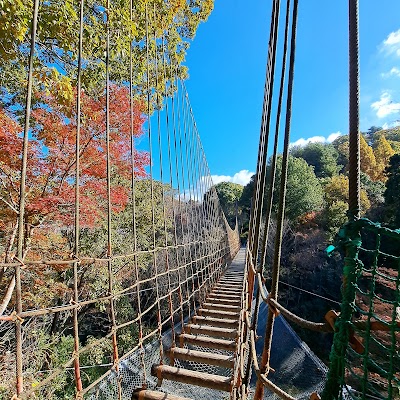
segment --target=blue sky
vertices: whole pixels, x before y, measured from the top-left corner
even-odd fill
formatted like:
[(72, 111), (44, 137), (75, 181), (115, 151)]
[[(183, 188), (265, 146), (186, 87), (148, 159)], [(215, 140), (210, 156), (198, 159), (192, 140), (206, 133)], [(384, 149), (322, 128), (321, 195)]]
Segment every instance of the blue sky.
[[(235, 0), (215, 0), (215, 8), (208, 21), (200, 26), (187, 56), (190, 78), (187, 84), (191, 102), (214, 181), (228, 180), (245, 184), (255, 170), (260, 124), (271, 6), (272, 0), (253, 0), (246, 2)], [(291, 143), (304, 143), (308, 141), (327, 141), (348, 132), (348, 76), (347, 68), (348, 40), (347, 1), (300, 0)], [(361, 101), (361, 130), (367, 130), (371, 125), (384, 126), (396, 123), (400, 116), (400, 3), (396, 0), (365, 0), (360, 2)]]

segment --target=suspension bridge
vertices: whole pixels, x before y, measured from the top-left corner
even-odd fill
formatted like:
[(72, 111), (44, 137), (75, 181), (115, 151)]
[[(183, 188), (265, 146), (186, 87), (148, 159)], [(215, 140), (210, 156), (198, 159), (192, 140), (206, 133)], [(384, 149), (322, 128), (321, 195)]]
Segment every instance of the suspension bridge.
[[(309, 321), (285, 308), (278, 301), (279, 278), (287, 180), (299, 0), (273, 0), (256, 177), (247, 245), (241, 248), (238, 225), (231, 227), (222, 211), (205, 156), (184, 81), (185, 71), (181, 64), (183, 47), (177, 31), (191, 27), (176, 24), (183, 14), (169, 16), (170, 11), (184, 6), (173, 1), (118, 2), (110, 0), (102, 4), (81, 0), (74, 3), (77, 26), (63, 33), (77, 42), (74, 50), (51, 50), (58, 38), (43, 43), (43, 26), (53, 3), (34, 0), (27, 29), (28, 43), (23, 45), (27, 88), (23, 89), (22, 126), (18, 154), (7, 153), (13, 163), (1, 165), (3, 187), (10, 187), (9, 197), (1, 199), (10, 209), (8, 240), (0, 278), (6, 280), (0, 317), (2, 342), (0, 399), (187, 399), (392, 399), (399, 398), (400, 364), (399, 352), (400, 254), (391, 251), (399, 245), (400, 233), (360, 217), (360, 200), (358, 0), (349, 0), (350, 158), (349, 222), (341, 229), (335, 245), (328, 249), (344, 255), (341, 313), (331, 311), (319, 321)], [(293, 331), (288, 321), (305, 329), (335, 335), (328, 368)], [(272, 265), (266, 265), (280, 132), (284, 142)], [(390, 283), (395, 295), (383, 300), (374, 287), (378, 279)], [(267, 178), (268, 142), (271, 137), (274, 143), (271, 166), (273, 172)], [(62, 94), (68, 72), (73, 83), (68, 99)], [(42, 60), (57, 66), (49, 77), (41, 68)], [(276, 125), (271, 127), (272, 103), (277, 95)], [(389, 311), (383, 316), (377, 311), (376, 302), (384, 302)], [(271, 269), (272, 285), (265, 287), (265, 269)], [(383, 265), (391, 265), (396, 274), (388, 274)], [(207, 5), (201, 2), (193, 7), (196, 11)], [(278, 22), (283, 14), (285, 23), (281, 29)], [(56, 131), (54, 118), (63, 126)], [(43, 117), (54, 110), (50, 121)], [(101, 89), (90, 84), (96, 79)]]

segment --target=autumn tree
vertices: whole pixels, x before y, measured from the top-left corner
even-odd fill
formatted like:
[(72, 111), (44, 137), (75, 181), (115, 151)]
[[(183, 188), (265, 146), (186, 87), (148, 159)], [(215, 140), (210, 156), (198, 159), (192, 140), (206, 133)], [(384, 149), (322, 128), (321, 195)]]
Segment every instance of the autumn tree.
[[(187, 68), (182, 65), (190, 42), (194, 37), (199, 24), (207, 19), (213, 8), (214, 0), (202, 0), (191, 2), (175, 0), (168, 2), (157, 0), (147, 1), (114, 0), (110, 2), (110, 8), (106, 11), (106, 1), (84, 0), (84, 23), (82, 85), (90, 95), (98, 94), (105, 81), (105, 54), (106, 32), (105, 25), (108, 18), (110, 45), (109, 63), (110, 67), (110, 80), (116, 83), (128, 82), (130, 78), (130, 53), (132, 49), (133, 71), (133, 87), (138, 96), (146, 93), (146, 81), (145, 74), (149, 75), (150, 87), (157, 90), (159, 94), (164, 94), (165, 82), (176, 75), (182, 78), (187, 77)], [(60, 72), (59, 78), (72, 89), (76, 81), (78, 50), (80, 10), (80, 2), (69, 0), (52, 0), (40, 2), (36, 43), (34, 83), (37, 89), (43, 85), (54, 68)], [(11, 107), (15, 104), (22, 104), (25, 96), (26, 69), (28, 64), (27, 56), (30, 43), (31, 23), (33, 12), (33, 0), (4, 0), (1, 5), (0, 20), (0, 82), (0, 106)], [(147, 36), (151, 58), (158, 57), (158, 63), (147, 63), (146, 35)], [(171, 67), (162, 72), (164, 61)]]
[(361, 171), (367, 174), (372, 180), (376, 180), (378, 177), (378, 171), (376, 159), (372, 147), (368, 145), (363, 135), (360, 135), (360, 165)]
[(388, 141), (386, 139), (384, 135), (381, 135), (376, 142), (376, 146), (374, 150), (374, 153), (377, 165), (377, 179), (381, 181), (386, 181), (385, 169), (389, 164), (390, 159), (395, 153)]
[[(75, 109), (59, 103), (55, 94), (50, 92), (37, 94), (40, 101), (32, 112), (32, 127), (29, 148), (26, 203), (24, 220), (26, 224), (23, 255), (24, 259), (31, 251), (30, 258), (50, 258), (67, 256), (72, 249), (66, 246), (60, 232), (73, 224), (74, 210), (76, 123), (77, 117)], [(104, 220), (107, 210), (105, 119), (105, 94), (95, 99), (82, 93), (80, 157), (80, 186), (81, 228), (89, 228)], [(16, 121), (2, 109), (0, 117), (4, 122), (0, 131), (0, 177), (2, 184), (0, 191), (2, 224), (5, 235), (1, 238), (4, 261), (9, 261), (15, 253), (15, 238), (18, 227), (18, 206), (22, 140), (19, 134), (21, 130)], [(131, 148), (130, 107), (129, 92), (127, 88), (112, 85), (110, 92), (110, 156), (112, 164), (111, 195), (112, 211), (116, 214), (125, 208), (129, 200), (129, 187), (123, 182), (131, 177)], [(135, 176), (146, 176), (144, 168), (148, 163), (148, 156), (146, 152), (135, 151)], [(142, 114), (143, 103), (137, 102), (134, 107), (134, 133), (137, 138), (142, 134), (142, 125), (144, 121)], [(0, 312), (4, 310), (9, 300), (8, 295), (14, 284), (14, 278), (10, 275), (7, 284), (0, 282), (8, 301), (3, 301)], [(7, 277), (8, 273), (3, 269), (1, 278)], [(59, 250), (55, 250), (58, 242)], [(48, 248), (48, 254), (43, 253)], [(49, 241), (55, 245), (50, 246)]]

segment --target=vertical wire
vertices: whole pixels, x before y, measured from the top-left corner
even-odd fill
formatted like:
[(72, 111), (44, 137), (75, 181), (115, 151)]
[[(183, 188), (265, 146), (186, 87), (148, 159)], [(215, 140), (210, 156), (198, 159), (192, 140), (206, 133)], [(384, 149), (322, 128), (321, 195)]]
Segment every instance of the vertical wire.
[[(184, 236), (183, 219), (181, 187), (179, 176), (180, 176), (178, 145), (177, 142), (177, 124), (179, 120), (177, 113), (175, 111), (175, 96), (177, 101), (176, 106), (179, 112), (179, 100), (177, 68), (178, 67), (174, 67), (171, 61), (171, 73), (173, 68), (174, 68), (174, 72), (170, 74), (174, 77), (176, 84), (176, 96), (175, 93), (171, 100), (172, 106), (173, 135), (174, 146), (175, 160), (175, 168), (177, 184), (178, 194), (178, 198), (179, 220), (181, 227), (181, 243), (183, 250), (183, 262), (185, 266), (185, 270), (184, 273), (186, 278), (185, 281), (186, 292), (189, 311), (189, 317), (190, 315), (190, 305), (188, 288), (187, 277), (187, 270), (186, 266), (187, 262), (187, 256), (186, 247), (184, 243)], [(184, 324), (182, 324), (182, 332), (184, 332)]]
[(204, 149), (202, 149), (203, 155), (203, 161), (205, 165), (206, 174), (208, 183), (208, 190), (209, 196), (207, 197), (209, 205), (210, 219), (210, 226), (211, 236), (213, 239), (212, 253), (213, 255), (211, 263), (212, 263), (213, 272), (220, 268), (220, 261), (221, 245), (219, 231), (219, 218), (218, 209), (215, 201), (216, 191), (214, 185), (212, 181), (211, 174), (205, 155)]
[[(275, 64), (279, 18), (280, 0), (275, 0), (272, 7), (268, 56), (268, 61), (262, 113), (262, 118), (260, 134), (260, 142), (255, 183), (255, 191), (253, 197), (252, 212), (250, 221), (249, 238), (249, 247), (253, 265), (257, 267), (259, 244), (259, 237), (261, 226), (263, 202), (265, 188), (265, 184), (267, 161), (267, 154), (269, 135), (269, 127), (272, 104)], [(255, 276), (252, 269), (249, 269), (248, 280), (248, 288), (249, 294), (247, 308), (251, 310), (253, 297)], [(250, 369), (245, 374), (250, 374)]]
[[(33, 64), (36, 40), (38, 18), (39, 0), (34, 0), (33, 13), (29, 60), (29, 64), (27, 92), (25, 107), (25, 122), (23, 139), (22, 158), (19, 203), (18, 230), (18, 234), (17, 255), (20, 263), (23, 263), (24, 251), (24, 230), (26, 186), (26, 180), (28, 156), (30, 121), (33, 80)], [(23, 392), (23, 370), (22, 337), (22, 323), (18, 318), (15, 324), (16, 348), (16, 386), (17, 396)], [(21, 265), (16, 265), (15, 270), (16, 310), (18, 314), (22, 313), (22, 299), (21, 276)]]
[(271, 17), (270, 33), (268, 51), (268, 58), (266, 76), (266, 81), (264, 91), (264, 96), (262, 112), (260, 136), (260, 143), (257, 166), (257, 170), (255, 182), (255, 189), (253, 198), (253, 202), (251, 222), (249, 233), (250, 248), (252, 252), (254, 265), (257, 265), (258, 245), (258, 239), (262, 214), (262, 207), (265, 179), (265, 171), (268, 143), (268, 137), (269, 133), (266, 126), (269, 125), (269, 116), (272, 103), (272, 94), (273, 78), (275, 65), (277, 29), (278, 29), (279, 11), (280, 0), (274, 0)]
[(214, 271), (219, 268), (219, 260), (221, 249), (220, 237), (219, 232), (219, 218), (218, 209), (215, 202), (216, 191), (211, 177), (211, 173), (205, 155), (204, 148), (203, 151), (203, 161), (205, 165), (206, 173), (208, 184), (208, 189), (209, 197), (208, 195), (209, 203), (209, 207), (211, 220), (210, 221), (210, 226), (211, 234), (214, 240), (214, 243), (212, 247), (212, 252), (213, 256), (212, 261)]
[[(190, 189), (189, 174), (186, 175), (188, 181), (185, 181), (185, 171), (188, 172), (187, 161), (185, 165), (185, 155), (184, 157), (185, 149), (187, 152), (186, 133), (186, 127), (187, 129), (186, 120), (186, 114), (184, 90), (182, 88), (182, 83), (181, 86), (181, 96), (182, 118), (179, 131), (179, 144), (180, 153), (184, 192), (184, 201), (186, 210), (187, 222), (187, 232), (189, 252), (190, 277), (191, 283), (191, 293), (188, 298), (193, 300), (193, 313), (196, 314), (196, 309), (193, 266), (194, 261), (193, 258), (192, 245), (192, 241), (190, 229), (191, 223), (193, 223), (193, 218), (192, 211), (190, 203)], [(186, 192), (189, 196), (189, 205), (186, 199)], [(189, 318), (192, 316), (189, 312)], [(187, 183), (188, 187), (186, 187), (185, 182)], [(187, 160), (187, 153), (186, 155), (186, 162)]]
[(199, 147), (197, 142), (196, 129), (196, 123), (193, 117), (193, 113), (190, 106), (190, 114), (192, 123), (193, 135), (192, 144), (193, 148), (194, 158), (193, 162), (194, 164), (194, 177), (196, 184), (195, 191), (197, 199), (196, 202), (196, 207), (198, 211), (199, 219), (199, 223), (197, 227), (199, 253), (202, 276), (202, 288), (200, 292), (200, 304), (204, 301), (207, 290), (207, 284), (204, 283), (208, 280), (209, 274), (207, 274), (208, 270), (208, 263), (206, 257), (206, 245), (203, 233), (204, 233), (205, 223), (205, 216), (202, 204), (203, 182), (201, 171), (202, 173), (202, 165), (199, 152)]
[(359, 88), (360, 84), (359, 79), (359, 32), (358, 27), (359, 23), (358, 0), (349, 0), (349, 219), (356, 219), (360, 217), (360, 137), (359, 114)]
[[(189, 196), (189, 208), (191, 223), (187, 226), (191, 233), (190, 247), (193, 248), (193, 255), (191, 255), (191, 265), (192, 287), (192, 292), (194, 307), (194, 315), (196, 315), (197, 306), (196, 305), (196, 294), (199, 289), (198, 265), (196, 228), (198, 222), (195, 204), (195, 194), (193, 190), (193, 172), (191, 164), (191, 152), (189, 140), (190, 140), (190, 126), (187, 99), (187, 95), (182, 84), (182, 90), (184, 109), (183, 115), (184, 125), (184, 133), (183, 137), (185, 150), (185, 156), (186, 166), (185, 171), (187, 172)], [(195, 287), (195, 279), (198, 281), (197, 290)]]
[[(170, 183), (172, 194), (171, 198), (172, 206), (173, 229), (174, 235), (175, 256), (177, 268), (180, 264), (179, 259), (178, 240), (177, 235), (176, 212), (174, 199), (173, 178), (173, 169), (171, 149), (172, 148), (169, 115), (170, 110), (168, 104), (169, 104), (168, 100), (167, 85), (165, 85), (165, 94), (164, 94), (166, 101), (166, 123), (167, 137), (168, 157), (169, 171)], [(183, 301), (181, 284), (180, 273), (179, 269), (177, 273), (178, 285), (178, 291), (180, 314), (182, 329), (184, 324), (183, 308), (182, 301)], [(163, 71), (164, 81), (167, 82), (166, 69), (166, 59), (164, 37), (163, 35), (163, 42), (162, 46), (163, 50)], [(176, 337), (173, 337), (174, 342)], [(175, 344), (173, 341), (173, 348)], [(175, 94), (173, 92), (173, 97)]]
[[(174, 317), (172, 296), (171, 289), (170, 263), (169, 261), (168, 234), (166, 222), (167, 216), (166, 217), (165, 195), (165, 191), (163, 175), (162, 139), (161, 130), (161, 125), (160, 104), (158, 104), (157, 111), (157, 129), (159, 153), (160, 172), (161, 192), (162, 200), (163, 222), (165, 241), (164, 240), (165, 248), (165, 257), (168, 287), (168, 299), (171, 324), (172, 342), (174, 348), (175, 343), (175, 336)], [(156, 73), (157, 103), (161, 102), (158, 88), (159, 84), (158, 77), (158, 57), (157, 46), (155, 46), (155, 63)], [(156, 8), (154, 3), (154, 12), (155, 30), (154, 39), (156, 43), (156, 31), (157, 27), (156, 20)], [(163, 27), (161, 27), (162, 31), (162, 39), (161, 41), (162, 51), (164, 51), (164, 34)], [(163, 73), (163, 78), (165, 74), (164, 65), (162, 63)], [(164, 78), (163, 84), (166, 86), (166, 82)]]
[[(282, 167), (279, 204), (277, 218), (277, 225), (275, 241), (274, 261), (272, 271), (272, 280), (270, 296), (272, 299), (277, 300), (279, 279), (279, 274), (281, 254), (284, 217), (286, 194), (287, 177), (289, 150), (291, 122), (294, 73), (294, 69), (295, 59), (297, 26), (298, 8), (298, 0), (294, 0), (292, 14), (292, 26), (290, 52), (287, 101), (286, 106), (286, 121), (285, 126), (284, 149), (282, 163)], [(262, 373), (269, 369), (269, 365), (272, 336), (275, 316), (270, 306), (268, 309), (268, 316), (263, 352), (260, 365)], [(264, 391), (264, 385), (258, 379), (254, 399), (261, 399)]]
[(261, 263), (258, 269), (261, 273), (266, 262), (267, 244), (269, 236), (270, 221), (272, 210), (272, 206), (274, 193), (278, 146), (279, 139), (280, 121), (284, 90), (285, 76), (287, 57), (287, 50), (289, 38), (289, 29), (290, 7), (291, 0), (287, 0), (286, 10), (285, 25), (284, 42), (282, 58), (281, 74), (278, 104), (276, 115), (276, 121), (273, 153), (271, 167), (271, 172), (267, 204), (267, 209), (265, 215), (265, 220), (266, 222), (262, 247)]
[[(76, 122), (77, 126), (76, 131), (75, 163), (75, 243), (74, 248), (75, 256), (78, 260), (80, 252), (80, 144), (81, 122), (81, 90), (82, 84), (81, 79), (83, 47), (83, 30), (84, 8), (84, 0), (80, 0), (80, 12), (79, 33), (78, 56), (77, 86), (76, 117)], [(74, 364), (75, 383), (78, 394), (82, 391), (82, 385), (80, 369), (79, 350), (79, 336), (78, 313), (78, 308), (75, 307), (73, 311), (74, 346), (75, 357)], [(76, 261), (73, 266), (74, 284), (74, 298), (75, 306), (79, 303), (78, 284), (78, 261)]]
[[(265, 215), (265, 224), (260, 265), (257, 272), (263, 274), (263, 269), (266, 263), (267, 248), (270, 229), (270, 221), (272, 210), (272, 206), (274, 194), (276, 170), (279, 137), (281, 113), (283, 99), (285, 78), (286, 72), (287, 51), (289, 36), (289, 28), (290, 8), (291, 0), (287, 0), (286, 9), (285, 25), (284, 44), (283, 48), (280, 85), (279, 93), (278, 106), (276, 116), (276, 124), (275, 131), (274, 146), (271, 167), (271, 172), (267, 203), (267, 209)], [(255, 299), (256, 301), (252, 321), (251, 330), (257, 330), (257, 322), (259, 309), (260, 295), (260, 289), (258, 286)], [(250, 375), (251, 357), (249, 357), (247, 365), (245, 382), (248, 382)]]
[(191, 116), (193, 121), (195, 138), (196, 140), (195, 142), (197, 151), (196, 155), (198, 162), (200, 166), (197, 170), (198, 170), (198, 179), (202, 201), (201, 204), (202, 231), (202, 245), (204, 261), (204, 264), (206, 268), (205, 275), (211, 277), (210, 284), (212, 284), (214, 276), (213, 271), (211, 271), (211, 265), (209, 261), (209, 255), (207, 256), (212, 250), (211, 248), (212, 244), (207, 240), (205, 235), (207, 230), (206, 222), (207, 220), (207, 211), (202, 205), (205, 193), (206, 193), (205, 183), (205, 178), (206, 176), (204, 160), (202, 156), (203, 155), (198, 133), (197, 125), (193, 115), (192, 109), (190, 106)]
[(202, 180), (200, 175), (199, 177), (200, 167), (199, 150), (197, 145), (196, 124), (186, 88), (185, 86), (186, 98), (189, 114), (189, 121), (191, 128), (191, 143), (190, 147), (191, 157), (190, 156), (191, 162), (192, 180), (194, 183), (194, 189), (196, 210), (198, 218), (198, 224), (196, 224), (197, 237), (200, 269), (201, 273), (201, 287), (199, 287), (199, 297), (200, 305), (204, 299), (203, 292), (207, 290), (207, 286), (205, 283), (206, 277), (207, 261), (205, 258), (205, 246), (203, 242), (202, 233), (205, 217), (202, 206), (200, 209), (199, 198), (202, 192)]
[(180, 90), (179, 92), (178, 66), (176, 66), (177, 88), (178, 95), (177, 98), (177, 122), (178, 126), (176, 139), (178, 143), (178, 151), (177, 155), (178, 159), (178, 163), (180, 168), (180, 175), (182, 179), (182, 192), (183, 202), (180, 203), (182, 207), (181, 216), (183, 248), (185, 253), (185, 276), (188, 306), (188, 319), (191, 315), (191, 297), (189, 288), (189, 284), (188, 267), (192, 262), (192, 255), (191, 251), (190, 240), (189, 241), (189, 247), (185, 236), (185, 230), (183, 217), (185, 216), (186, 223), (187, 235), (189, 238), (188, 223), (188, 215), (186, 199), (186, 190), (183, 160), (182, 153), (182, 139), (181, 135), (182, 125), (181, 119), (182, 95)]
[[(130, 74), (129, 88), (130, 92), (130, 135), (131, 139), (130, 144), (131, 168), (131, 184), (132, 218), (132, 228), (133, 250), (135, 254), (133, 259), (136, 283), (136, 288), (138, 320), (138, 342), (140, 354), (140, 360), (143, 373), (143, 388), (145, 388), (147, 379), (146, 372), (145, 356), (143, 346), (143, 331), (142, 312), (141, 305), (139, 276), (137, 255), (136, 254), (138, 246), (137, 245), (136, 206), (136, 196), (135, 191), (136, 187), (135, 182), (135, 143), (134, 139), (135, 135), (134, 126), (134, 109), (133, 86), (133, 53), (132, 49), (133, 45), (132, 29), (130, 29), (129, 40)], [(130, 1), (130, 21), (133, 22), (133, 0)]]
[(109, 66), (110, 42), (110, 0), (107, 0), (106, 9), (106, 149), (107, 197), (107, 257), (109, 258), (107, 262), (108, 268), (109, 293), (110, 297), (110, 311), (112, 323), (112, 327), (113, 361), (114, 367), (118, 372), (118, 348), (116, 326), (116, 321), (114, 303), (113, 288), (112, 255), (112, 215), (111, 192), (111, 170), (110, 147), (110, 118), (109, 111), (110, 105)]
[[(163, 354), (162, 331), (161, 311), (158, 278), (158, 267), (156, 249), (156, 239), (155, 216), (154, 189), (153, 164), (153, 157), (152, 134), (151, 121), (150, 117), (151, 109), (151, 102), (150, 75), (150, 52), (149, 48), (150, 44), (148, 19), (149, 21), (148, 5), (146, 1), (145, 11), (146, 15), (146, 42), (147, 64), (147, 103), (148, 125), (149, 154), (150, 160), (150, 181), (151, 203), (151, 211), (153, 238), (153, 263), (155, 272), (156, 301), (157, 305), (158, 337), (160, 345), (160, 364), (163, 364)], [(157, 46), (156, 41), (153, 45)]]
[(202, 237), (202, 233), (204, 220), (204, 215), (200, 206), (201, 184), (201, 176), (199, 176), (200, 168), (200, 163), (198, 157), (198, 151), (195, 134), (196, 128), (196, 123), (193, 117), (193, 114), (188, 95), (186, 93), (187, 104), (188, 102), (189, 117), (191, 129), (191, 148), (192, 170), (193, 178), (192, 178), (195, 196), (195, 208), (198, 218), (198, 223), (196, 227), (198, 255), (201, 274), (201, 284), (199, 292), (199, 299), (200, 305), (203, 301), (205, 296), (203, 294), (207, 288), (206, 279), (206, 272), (207, 264), (204, 255), (204, 249)]

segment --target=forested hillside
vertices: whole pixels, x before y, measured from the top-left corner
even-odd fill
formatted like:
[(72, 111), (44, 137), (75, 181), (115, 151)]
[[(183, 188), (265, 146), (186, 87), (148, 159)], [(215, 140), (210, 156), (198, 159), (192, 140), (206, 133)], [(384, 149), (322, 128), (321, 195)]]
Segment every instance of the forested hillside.
[[(287, 196), (281, 275), (280, 302), (299, 315), (320, 322), (329, 309), (339, 309), (342, 266), (342, 260), (336, 255), (328, 257), (325, 251), (326, 247), (333, 242), (339, 229), (347, 221), (348, 181), (348, 136), (340, 136), (332, 144), (310, 143), (303, 147), (292, 147), (289, 160)], [(386, 129), (372, 127), (361, 135), (361, 212), (363, 216), (392, 228), (400, 228), (400, 127)], [(230, 182), (216, 185), (227, 214), (232, 222), (236, 214), (235, 201), (239, 204), (237, 212), (241, 224), (242, 240), (246, 241), (254, 184), (254, 176), (250, 183), (243, 188), (239, 199), (234, 193), (239, 191)], [(307, 332), (301, 332), (305, 339), (326, 362), (330, 347), (330, 336)], [(279, 155), (274, 193), (273, 214), (270, 229), (272, 235), (268, 244), (268, 259), (264, 269), (266, 276), (269, 276), (271, 260), (273, 253), (274, 214), (277, 209), (281, 158)], [(267, 183), (270, 179), (270, 169), (267, 175)], [(267, 194), (264, 200), (264, 209), (267, 203)], [(230, 204), (226, 205), (228, 198), (232, 199)], [(226, 193), (230, 187), (230, 197)]]

